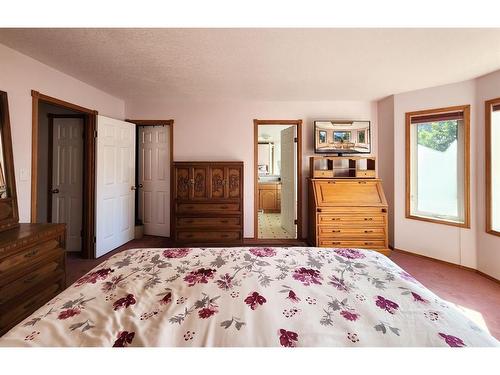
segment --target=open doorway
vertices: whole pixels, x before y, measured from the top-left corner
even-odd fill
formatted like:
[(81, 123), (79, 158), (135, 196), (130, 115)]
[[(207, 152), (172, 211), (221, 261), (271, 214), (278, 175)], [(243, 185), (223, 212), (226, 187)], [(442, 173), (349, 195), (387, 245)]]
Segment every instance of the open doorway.
[(301, 231), (302, 225), (301, 212), (301, 120), (254, 120), (255, 187), (254, 199), (255, 203), (254, 238), (261, 240), (296, 240), (302, 238)]
[(31, 223), (66, 223), (66, 251), (77, 253), (85, 258), (94, 258), (94, 181), (95, 119), (98, 112), (32, 91), (33, 106), (32, 141), (32, 174)]
[(136, 132), (137, 145), (136, 160), (136, 215), (135, 219), (137, 228), (141, 228), (143, 234), (164, 237), (170, 237), (171, 229), (171, 174), (173, 158), (173, 120), (126, 120), (137, 125)]

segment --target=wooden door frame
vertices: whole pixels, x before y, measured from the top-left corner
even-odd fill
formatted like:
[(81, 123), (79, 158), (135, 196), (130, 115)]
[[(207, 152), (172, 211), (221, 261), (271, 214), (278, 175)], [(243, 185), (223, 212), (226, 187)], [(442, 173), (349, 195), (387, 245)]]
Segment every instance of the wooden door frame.
[[(138, 167), (137, 169), (139, 158), (138, 150), (139, 146), (139, 126), (170, 126), (170, 140), (169, 144), (170, 152), (170, 195), (169, 200), (171, 205), (170, 210), (170, 237), (172, 237), (173, 229), (173, 216), (172, 201), (174, 184), (173, 183), (173, 169), (174, 141), (173, 143), (174, 135), (174, 119), (162, 120), (152, 120), (130, 119), (126, 119), (125, 121), (133, 123), (137, 125), (136, 130), (136, 165), (135, 182), (137, 187), (139, 182)], [(135, 205), (136, 217), (137, 219), (139, 201), (138, 196), (139, 192), (136, 188), (135, 201)]]
[(74, 111), (84, 116), (84, 125), (83, 186), (83, 196), (82, 249), (81, 254), (83, 258), (90, 259), (95, 259), (95, 169), (96, 143), (95, 141), (97, 118), (98, 111), (90, 109), (71, 103), (46, 95), (32, 89), (32, 153), (31, 176), (31, 223), (36, 223), (37, 219), (38, 163), (38, 138), (39, 128), (38, 124), (39, 116), (39, 107), (40, 103), (46, 103)]
[[(303, 223), (302, 216), (302, 149), (302, 119), (292, 120), (265, 120), (253, 119), (254, 127), (254, 235), (253, 239), (265, 242), (269, 239), (259, 239), (258, 234), (258, 209), (259, 205), (258, 196), (258, 129), (259, 125), (289, 125), (296, 126), (297, 132), (297, 214), (297, 236), (296, 241), (301, 241), (303, 238), (302, 227)], [(285, 240), (290, 241), (290, 239), (282, 239)]]
[(491, 118), (493, 106), (500, 104), (500, 98), (496, 98), (485, 101), (485, 172), (485, 197), (486, 229), (485, 227), (486, 232), (492, 235), (500, 236), (500, 231), (493, 230), (492, 221), (492, 176), (491, 169), (492, 165), (491, 150), (491, 128), (492, 130)]

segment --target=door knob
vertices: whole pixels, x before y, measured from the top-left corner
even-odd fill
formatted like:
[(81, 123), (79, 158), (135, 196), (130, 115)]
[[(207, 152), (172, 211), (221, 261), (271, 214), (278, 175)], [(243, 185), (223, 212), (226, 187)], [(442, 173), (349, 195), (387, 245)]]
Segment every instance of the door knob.
[(60, 192), (58, 188), (54, 188), (56, 189), (52, 189), (51, 192), (53, 194), (58, 194)]
[(131, 186), (131, 190), (134, 191), (136, 190), (136, 186)]
[(138, 185), (139, 188), (143, 188), (143, 184), (142, 183)]

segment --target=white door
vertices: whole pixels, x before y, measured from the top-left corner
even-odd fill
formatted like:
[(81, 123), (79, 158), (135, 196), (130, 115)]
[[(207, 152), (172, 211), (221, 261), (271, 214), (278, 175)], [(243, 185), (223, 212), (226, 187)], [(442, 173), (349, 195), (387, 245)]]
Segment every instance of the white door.
[(97, 122), (96, 199), (96, 257), (101, 256), (133, 239), (134, 235), (135, 163), (135, 124), (104, 117), (98, 115)]
[(51, 222), (56, 223), (66, 223), (66, 247), (67, 251), (81, 251), (82, 209), (82, 190), (83, 168), (83, 119), (79, 118), (53, 118), (52, 153), (52, 201)]
[(169, 126), (139, 126), (139, 219), (141, 219), (144, 225), (144, 233), (147, 235), (153, 235), (166, 237), (170, 237), (170, 150), (169, 150), (171, 130)]
[(296, 226), (295, 222), (297, 213), (297, 153), (295, 140), (296, 134), (296, 126), (291, 126), (281, 131), (281, 184), (281, 227), (294, 238), (296, 238)]

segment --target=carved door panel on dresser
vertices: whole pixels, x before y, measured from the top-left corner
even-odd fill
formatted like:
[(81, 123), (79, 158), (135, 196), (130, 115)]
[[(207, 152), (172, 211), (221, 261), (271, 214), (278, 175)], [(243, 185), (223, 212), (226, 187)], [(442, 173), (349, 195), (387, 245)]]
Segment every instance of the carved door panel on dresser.
[(175, 162), (174, 167), (175, 185), (172, 206), (174, 210), (173, 215), (173, 236), (176, 241), (184, 243), (216, 243), (239, 242), (243, 239), (243, 204), (242, 200), (243, 172), (243, 164), (239, 162)]

